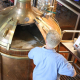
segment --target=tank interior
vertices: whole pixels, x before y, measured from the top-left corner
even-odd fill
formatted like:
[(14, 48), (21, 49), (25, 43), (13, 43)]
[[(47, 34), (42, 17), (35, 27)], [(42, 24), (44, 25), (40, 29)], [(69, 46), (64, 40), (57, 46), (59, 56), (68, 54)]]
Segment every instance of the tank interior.
[(44, 45), (45, 43), (44, 39), (38, 28), (35, 24), (31, 24), (29, 25), (17, 25), (14, 35), (12, 40), (11, 47), (11, 48), (22, 49), (31, 49), (38, 46), (40, 47)]

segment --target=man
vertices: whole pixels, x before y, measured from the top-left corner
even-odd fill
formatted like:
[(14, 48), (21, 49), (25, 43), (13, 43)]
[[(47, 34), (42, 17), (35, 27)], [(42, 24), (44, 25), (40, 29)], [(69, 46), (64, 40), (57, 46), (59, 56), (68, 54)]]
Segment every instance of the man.
[(72, 65), (60, 54), (56, 52), (54, 48), (59, 44), (61, 40), (61, 36), (59, 35), (57, 31), (53, 30), (50, 30), (47, 35), (46, 37), (46, 41), (44, 42), (46, 42), (46, 46), (41, 48), (40, 47), (36, 47), (31, 50), (28, 55), (28, 56), (31, 60), (32, 58), (35, 65), (36, 65), (33, 72), (33, 80), (59, 80), (60, 79), (60, 75), (64, 75), (74, 77), (76, 74), (76, 72)]

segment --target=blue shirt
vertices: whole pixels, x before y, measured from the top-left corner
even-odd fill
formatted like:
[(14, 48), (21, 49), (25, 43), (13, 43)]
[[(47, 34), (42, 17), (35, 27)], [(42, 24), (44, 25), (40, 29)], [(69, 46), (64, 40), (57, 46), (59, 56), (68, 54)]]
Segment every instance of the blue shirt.
[(33, 59), (33, 61), (36, 66), (34, 69), (33, 74), (33, 80), (59, 80), (60, 77), (58, 76), (62, 75), (73, 76), (74, 74), (74, 69), (72, 65), (60, 54), (58, 53), (53, 49), (54, 50), (48, 49), (43, 48), (45, 47), (39, 48), (41, 47), (37, 47), (33, 48), (28, 54), (28, 57), (31, 59)]

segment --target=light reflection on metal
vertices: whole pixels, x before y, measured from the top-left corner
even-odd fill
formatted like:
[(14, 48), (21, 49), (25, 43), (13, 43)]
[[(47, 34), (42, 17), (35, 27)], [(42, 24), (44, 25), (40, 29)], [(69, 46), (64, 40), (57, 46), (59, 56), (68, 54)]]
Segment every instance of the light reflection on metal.
[(7, 42), (7, 41), (4, 37), (2, 40), (2, 42), (8, 43)]
[[(47, 34), (49, 30), (56, 30), (61, 36), (61, 30), (58, 24), (55, 20), (56, 19), (53, 19), (49, 16), (48, 15), (44, 16), (45, 11), (44, 13), (40, 11), (36, 8), (35, 7), (31, 7), (31, 3), (30, 1), (32, 0), (18, 0), (16, 5), (12, 7), (10, 7), (3, 9), (0, 13), (1, 18), (0, 19), (0, 45), (2, 45), (6, 47), (8, 49), (9, 49), (12, 41), (13, 37), (17, 24), (24, 25), (29, 25), (33, 23), (34, 23), (36, 24), (44, 39), (45, 41), (46, 35)], [(8, 44), (3, 44), (6, 43)], [(6, 46), (7, 45), (9, 46)]]
[(6, 29), (3, 33), (3, 34), (4, 39), (7, 35), (9, 31), (9, 29)]
[(21, 14), (21, 9), (20, 9), (16, 12), (19, 14)]
[(14, 33), (14, 31), (12, 30), (8, 30), (11, 32), (9, 33)]

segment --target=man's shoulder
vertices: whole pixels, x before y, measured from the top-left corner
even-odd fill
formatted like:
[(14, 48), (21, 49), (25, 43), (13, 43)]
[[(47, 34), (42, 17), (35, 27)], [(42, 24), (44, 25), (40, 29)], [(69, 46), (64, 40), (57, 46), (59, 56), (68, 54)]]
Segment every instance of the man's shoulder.
[(36, 48), (31, 49), (31, 51), (38, 51), (42, 48), (38, 47), (34, 47)]
[(40, 50), (39, 51), (39, 47), (34, 47), (36, 48), (31, 49), (28, 54), (28, 57), (32, 59), (33, 59), (34, 55), (37, 55)]
[(57, 53), (58, 60), (59, 59), (65, 59), (65, 57), (61, 54)]
[(57, 54), (56, 59), (58, 63), (62, 62), (66, 62), (67, 61), (65, 57), (61, 54), (58, 53), (58, 56)]
[(56, 52), (54, 54), (53, 52), (50, 56), (50, 58), (54, 58), (59, 61), (60, 59), (60, 61), (65, 59), (64, 56)]
[(40, 47), (36, 47), (31, 50), (40, 49)]

